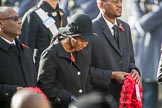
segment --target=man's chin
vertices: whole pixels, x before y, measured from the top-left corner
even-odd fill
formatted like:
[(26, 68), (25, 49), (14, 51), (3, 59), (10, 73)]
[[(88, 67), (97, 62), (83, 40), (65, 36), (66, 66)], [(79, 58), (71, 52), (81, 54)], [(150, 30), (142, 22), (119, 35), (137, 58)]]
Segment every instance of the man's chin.
[(117, 14), (116, 17), (121, 17), (121, 14)]
[(16, 34), (18, 35), (17, 36), (21, 35), (21, 32), (20, 32)]
[(123, 12), (117, 12), (116, 15), (117, 17), (121, 17), (122, 13)]

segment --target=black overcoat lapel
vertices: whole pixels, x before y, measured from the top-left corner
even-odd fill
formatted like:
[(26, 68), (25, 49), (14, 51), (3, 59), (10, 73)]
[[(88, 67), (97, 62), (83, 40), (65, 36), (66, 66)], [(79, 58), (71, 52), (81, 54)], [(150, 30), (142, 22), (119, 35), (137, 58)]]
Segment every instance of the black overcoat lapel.
[[(123, 45), (125, 45), (123, 43), (127, 41), (124, 39), (128, 39), (124, 37), (126, 37), (126, 32), (125, 32), (123, 24), (117, 19), (118, 28), (118, 32), (119, 46), (120, 52), (126, 52), (123, 50), (125, 50)], [(121, 27), (118, 26), (122, 26), (123, 28), (123, 30), (119, 28)]]
[(100, 19), (98, 19), (100, 24), (103, 31), (102, 31), (105, 37), (115, 49), (121, 56), (121, 52), (116, 41), (112, 35), (110, 30), (106, 24), (105, 20), (104, 19), (100, 13), (99, 18)]

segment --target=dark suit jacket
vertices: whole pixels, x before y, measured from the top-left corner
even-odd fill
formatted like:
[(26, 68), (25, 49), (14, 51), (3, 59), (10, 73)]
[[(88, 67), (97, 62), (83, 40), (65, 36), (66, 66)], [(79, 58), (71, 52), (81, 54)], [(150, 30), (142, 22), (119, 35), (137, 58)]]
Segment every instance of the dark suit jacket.
[(10, 102), (10, 100), (13, 95), (16, 91), (17, 86), (27, 87), (28, 86), (35, 86), (36, 84), (35, 70), (33, 62), (31, 50), (27, 47), (23, 46), (22, 45), (18, 40), (15, 40), (19, 51), (20, 59), (19, 57), (20, 63), (18, 63), (18, 61), (12, 54), (12, 50), (10, 49), (10, 45), (1, 38), (0, 39), (0, 108), (9, 108)]
[[(98, 39), (93, 43), (92, 58), (92, 67), (94, 67), (96, 67), (93, 69), (91, 71), (96, 74), (92, 74), (92, 80), (94, 79), (98, 79), (98, 84), (96, 84), (94, 85), (94, 89), (98, 89), (103, 92), (111, 93), (115, 98), (118, 102), (119, 96), (119, 94), (121, 90), (121, 84), (114, 80), (111, 80), (111, 72), (114, 71), (121, 71), (130, 72), (130, 70), (134, 68), (138, 70), (135, 65), (134, 54), (131, 37), (130, 30), (130, 28), (128, 24), (118, 19), (117, 20), (117, 25), (122, 24), (124, 30), (122, 30), (118, 28), (119, 40), (119, 48), (118, 46), (107, 25), (104, 19), (100, 13), (99, 16), (95, 19), (93, 21), (93, 25), (94, 33), (95, 31), (98, 35)], [(95, 69), (98, 68), (102, 68), (100, 69)], [(100, 73), (100, 78), (99, 76)]]
[[(40, 76), (39, 75), (38, 85), (43, 91), (45, 93), (52, 103), (54, 108), (67, 108), (70, 101), (70, 98), (72, 95), (77, 96), (81, 95), (89, 91), (90, 87), (89, 86), (89, 68), (91, 61), (90, 63), (91, 57), (90, 59), (91, 53), (91, 48), (92, 47), (88, 46), (81, 51), (77, 53), (76, 58), (76, 62), (74, 62), (72, 63), (70, 59), (70, 53), (65, 52), (61, 44), (54, 45), (54, 44), (50, 46), (42, 53), (42, 54), (40, 62), (39, 72)], [(55, 100), (60, 100), (58, 101)]]
[[(20, 38), (22, 42), (27, 44), (32, 50), (34, 53), (34, 58), (37, 70), (39, 65), (40, 56), (43, 51), (44, 50), (50, 45), (51, 37), (52, 39), (52, 34), (49, 29), (47, 29), (40, 18), (34, 11), (34, 10), (38, 8), (34, 7), (25, 14), (25, 22), (23, 23), (22, 34), (20, 37)], [(58, 8), (57, 9), (53, 9), (47, 2), (43, 2), (43, 4), (39, 7), (41, 8), (46, 12), (47, 12), (49, 16), (53, 18), (55, 21), (56, 26), (59, 28), (60, 26), (60, 17), (57, 13), (57, 16), (53, 16), (52, 14), (53, 12), (58, 12), (59, 11), (64, 12)], [(63, 15), (62, 18), (63, 22), (62, 22), (64, 27), (67, 23), (67, 19), (65, 15)], [(34, 49), (38, 49), (36, 50), (34, 52)], [(29, 12), (32, 11), (34, 12)]]

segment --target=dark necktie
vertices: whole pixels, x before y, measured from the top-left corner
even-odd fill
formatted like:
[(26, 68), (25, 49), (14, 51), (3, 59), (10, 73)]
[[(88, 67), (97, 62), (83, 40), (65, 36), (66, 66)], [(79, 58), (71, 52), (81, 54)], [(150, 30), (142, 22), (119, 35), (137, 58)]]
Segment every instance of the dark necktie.
[(115, 25), (111, 28), (114, 30), (114, 37), (118, 44), (118, 38), (117, 29), (117, 25)]
[(15, 44), (10, 44), (10, 49), (13, 54), (17, 57), (18, 57), (18, 52), (17, 48)]

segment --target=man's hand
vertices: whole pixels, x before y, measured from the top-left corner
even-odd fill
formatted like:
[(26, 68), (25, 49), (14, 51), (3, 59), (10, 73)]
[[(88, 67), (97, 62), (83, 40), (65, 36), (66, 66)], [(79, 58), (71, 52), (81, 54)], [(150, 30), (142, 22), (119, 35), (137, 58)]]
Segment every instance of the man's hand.
[(128, 73), (121, 71), (113, 71), (112, 74), (111, 79), (114, 79), (118, 81), (119, 83), (123, 83), (126, 77), (127, 74), (128, 76)]
[(136, 83), (139, 83), (141, 79), (139, 74), (137, 70), (133, 69), (131, 71), (132, 76), (136, 81)]

